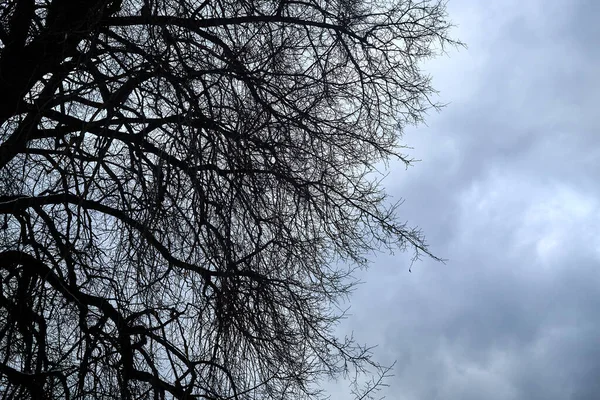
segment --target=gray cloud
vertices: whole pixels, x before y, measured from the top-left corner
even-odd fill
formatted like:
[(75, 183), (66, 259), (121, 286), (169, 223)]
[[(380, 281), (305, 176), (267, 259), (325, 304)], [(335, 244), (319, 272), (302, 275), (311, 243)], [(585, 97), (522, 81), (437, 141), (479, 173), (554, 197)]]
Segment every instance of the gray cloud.
[(484, 2), (473, 0), (450, 0), (451, 17), (459, 26), (455, 32), (470, 48), (426, 65), (441, 93), (440, 100), (451, 104), (439, 114), (431, 114), (427, 127), (419, 127), (406, 133), (405, 142), (415, 148), (409, 154), (423, 160), (407, 171), (401, 166), (393, 166), (387, 185), (391, 193), (406, 200), (401, 210), (409, 221), (421, 225), (435, 253), (450, 259), (446, 266), (423, 260), (408, 274), (408, 255), (378, 256), (352, 300), (352, 315), (343, 327), (354, 330), (359, 340), (378, 343), (377, 356), (384, 362), (398, 361), (387, 395), (391, 400), (559, 399), (592, 400), (600, 394), (600, 199), (596, 173), (600, 170), (600, 124), (596, 118), (600, 89), (600, 51), (596, 43), (600, 35), (600, 3), (592, 0), (516, 1)]

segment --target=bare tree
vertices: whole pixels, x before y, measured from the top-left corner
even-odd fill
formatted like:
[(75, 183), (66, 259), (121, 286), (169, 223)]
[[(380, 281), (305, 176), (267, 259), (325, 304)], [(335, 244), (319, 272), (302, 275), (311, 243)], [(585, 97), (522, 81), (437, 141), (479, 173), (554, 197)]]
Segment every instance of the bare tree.
[(357, 397), (369, 397), (387, 370), (372, 360), (369, 350), (348, 338), (337, 338), (333, 330), (343, 313), (338, 304), (352, 289), (354, 268), (366, 266), (365, 254), (378, 249), (413, 249), (416, 256), (429, 253), (420, 233), (401, 222), (373, 173), (377, 164), (393, 158), (404, 159), (399, 141), (403, 126), (421, 121), (432, 91), (428, 77), (419, 70), (419, 62), (451, 43), (444, 2), (436, 0), (6, 0), (0, 3), (0, 390), (3, 399), (192, 399), (284, 399), (319, 398), (319, 380), (367, 372), (375, 379), (355, 392)]

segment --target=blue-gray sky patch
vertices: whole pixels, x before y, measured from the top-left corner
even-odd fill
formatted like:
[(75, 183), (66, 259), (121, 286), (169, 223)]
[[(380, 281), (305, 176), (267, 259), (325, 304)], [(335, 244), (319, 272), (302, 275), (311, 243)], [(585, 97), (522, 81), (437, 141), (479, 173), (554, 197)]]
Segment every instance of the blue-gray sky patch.
[(597, 110), (600, 99), (600, 23), (600, 2), (591, 0), (515, 1), (450, 0), (449, 15), (457, 25), (454, 34), (469, 45), (469, 50), (450, 51), (450, 56), (439, 58), (425, 65), (440, 92), (439, 102), (450, 103), (440, 114), (432, 113), (426, 125), (408, 130), (404, 139), (413, 158), (423, 160), (407, 170), (396, 164), (386, 182), (390, 194), (406, 200), (401, 209), (407, 220), (422, 227), (435, 254), (450, 260), (444, 265), (426, 260), (415, 265), (412, 274), (408, 272), (408, 255), (378, 255), (352, 300), (351, 315), (344, 325), (361, 341), (380, 344), (375, 353), (383, 362), (397, 361), (394, 375), (384, 393), (389, 400), (555, 400), (590, 400), (600, 398), (600, 195), (597, 173), (600, 169), (600, 140)]

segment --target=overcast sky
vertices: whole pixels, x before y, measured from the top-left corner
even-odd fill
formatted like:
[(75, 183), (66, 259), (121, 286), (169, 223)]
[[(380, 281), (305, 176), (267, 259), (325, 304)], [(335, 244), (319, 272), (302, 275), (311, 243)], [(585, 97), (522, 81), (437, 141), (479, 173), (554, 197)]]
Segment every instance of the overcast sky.
[(442, 102), (450, 103), (441, 113), (428, 116), (428, 125), (408, 130), (403, 141), (414, 148), (409, 154), (422, 161), (407, 170), (396, 164), (387, 182), (388, 191), (405, 202), (401, 209), (404, 218), (423, 229), (434, 253), (449, 260), (445, 265), (424, 260), (408, 271), (408, 255), (378, 256), (352, 299), (352, 315), (345, 324), (362, 341), (379, 345), (375, 353), (382, 362), (398, 361), (386, 395), (388, 400), (565, 400), (595, 400), (600, 398), (600, 172), (600, 0), (449, 0), (449, 14), (457, 26), (453, 33), (469, 46), (427, 64)]

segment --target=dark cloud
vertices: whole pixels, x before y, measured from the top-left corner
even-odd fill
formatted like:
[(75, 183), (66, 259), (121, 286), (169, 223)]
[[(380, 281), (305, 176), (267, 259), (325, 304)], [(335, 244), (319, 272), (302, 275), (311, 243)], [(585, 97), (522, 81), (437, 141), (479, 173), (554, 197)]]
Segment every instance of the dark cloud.
[(597, 110), (600, 97), (600, 48), (596, 45), (600, 34), (600, 2), (592, 0), (515, 1), (485, 2), (474, 0), (450, 0), (451, 18), (459, 25), (455, 32), (470, 47), (426, 65), (441, 92), (440, 101), (451, 103), (439, 114), (431, 114), (427, 125), (408, 131), (405, 138), (413, 157), (423, 160), (407, 171), (395, 165), (386, 183), (391, 193), (406, 200), (401, 209), (407, 220), (422, 227), (435, 253), (450, 260), (446, 265), (424, 261), (414, 266), (412, 274), (408, 273), (408, 255), (378, 256), (354, 296), (352, 314), (343, 328), (354, 330), (359, 340), (380, 344), (376, 351), (382, 362), (398, 361), (387, 395), (390, 400), (560, 399), (591, 400), (600, 397), (600, 205), (597, 173), (600, 169), (600, 140)]

